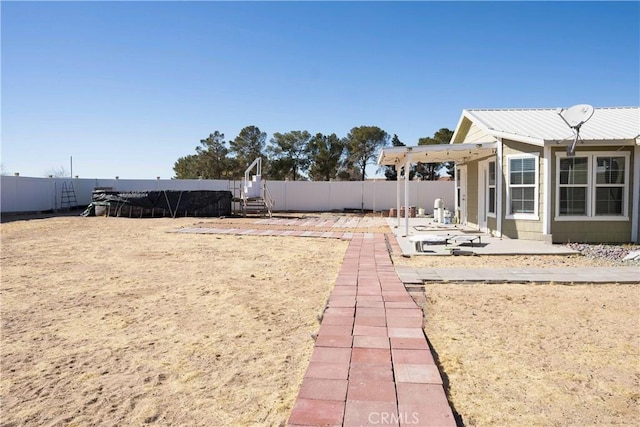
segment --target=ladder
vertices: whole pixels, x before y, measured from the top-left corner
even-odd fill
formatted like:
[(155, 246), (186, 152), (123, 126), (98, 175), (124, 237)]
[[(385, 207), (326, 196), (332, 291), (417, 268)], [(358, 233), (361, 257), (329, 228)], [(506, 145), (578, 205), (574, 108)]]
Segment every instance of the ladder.
[(63, 181), (61, 193), (61, 208), (64, 209), (65, 207), (70, 210), (78, 205), (75, 190), (73, 185), (73, 181)]

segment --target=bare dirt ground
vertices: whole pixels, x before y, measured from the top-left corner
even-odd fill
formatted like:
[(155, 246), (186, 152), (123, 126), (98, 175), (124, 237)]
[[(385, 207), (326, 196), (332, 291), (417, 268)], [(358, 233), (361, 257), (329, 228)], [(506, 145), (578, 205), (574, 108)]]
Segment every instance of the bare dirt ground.
[[(640, 283), (636, 285), (578, 285), (574, 286), (517, 284), (426, 284), (426, 333), (439, 358), (440, 366), (448, 382), (449, 398), (465, 426), (563, 426), (568, 425), (583, 426), (640, 425)], [(623, 266), (619, 261), (589, 258), (579, 255), (517, 256), (403, 257), (394, 255), (395, 264), (419, 268), (466, 268)]]
[[(347, 243), (332, 239), (183, 234), (165, 233), (179, 227), (244, 227), (272, 229), (272, 225), (256, 226), (252, 219), (151, 219), (83, 218), (71, 217), (1, 223), (2, 245), (0, 389), (2, 425), (202, 425), (210, 426), (279, 425), (287, 420), (314, 345), (309, 335), (318, 329), (317, 318), (334, 283)], [(638, 425), (640, 421), (640, 285), (483, 285), (429, 284), (427, 288), (427, 335), (437, 354), (447, 381), (450, 398), (464, 425)], [(541, 267), (619, 265), (608, 261), (577, 256), (403, 257), (394, 254), (396, 264), (417, 267)], [(371, 225), (342, 231), (389, 232)]]
[(450, 400), (466, 426), (519, 426), (526, 425), (563, 426), (567, 425), (584, 426), (639, 425), (640, 418), (640, 285), (580, 285), (574, 286), (502, 284), (427, 284), (426, 333), (438, 355), (440, 364), (448, 380)]
[(287, 420), (314, 346), (310, 334), (318, 330), (317, 318), (333, 286), (347, 243), (337, 240), (273, 237), (227, 236), (165, 233), (170, 229), (196, 224), (197, 219), (140, 219), (61, 217), (0, 224), (2, 240), (0, 387), (2, 425), (140, 425), (144, 424), (221, 426), (278, 425)]

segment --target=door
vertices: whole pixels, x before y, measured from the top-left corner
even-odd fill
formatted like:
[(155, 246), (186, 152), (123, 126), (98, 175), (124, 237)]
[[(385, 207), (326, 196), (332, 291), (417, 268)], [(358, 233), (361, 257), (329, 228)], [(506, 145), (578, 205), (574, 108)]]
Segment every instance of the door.
[(478, 168), (478, 224), (479, 230), (483, 232), (487, 232), (487, 222), (488, 212), (486, 200), (486, 191), (488, 187), (488, 162), (484, 161), (479, 163)]
[(496, 159), (490, 159), (479, 163), (478, 172), (478, 222), (479, 230), (489, 234), (488, 218), (496, 218)]
[(456, 166), (456, 213), (458, 220), (460, 224), (467, 224), (467, 210), (466, 206), (467, 196), (467, 169), (465, 164), (461, 166)]

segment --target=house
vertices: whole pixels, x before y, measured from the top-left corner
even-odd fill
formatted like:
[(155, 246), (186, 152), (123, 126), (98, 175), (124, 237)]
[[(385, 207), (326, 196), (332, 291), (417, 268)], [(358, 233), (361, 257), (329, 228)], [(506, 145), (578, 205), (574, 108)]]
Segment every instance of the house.
[(379, 165), (395, 165), (399, 168), (413, 163), (455, 161), (455, 214), (459, 222), (498, 237), (540, 240), (556, 243), (576, 242), (603, 243), (638, 242), (640, 223), (640, 107), (595, 108), (592, 117), (581, 126), (579, 139), (572, 156), (566, 150), (574, 141), (574, 131), (562, 118), (556, 108), (540, 109), (489, 109), (463, 110), (450, 144), (410, 147), (391, 147), (381, 150), (378, 160)]

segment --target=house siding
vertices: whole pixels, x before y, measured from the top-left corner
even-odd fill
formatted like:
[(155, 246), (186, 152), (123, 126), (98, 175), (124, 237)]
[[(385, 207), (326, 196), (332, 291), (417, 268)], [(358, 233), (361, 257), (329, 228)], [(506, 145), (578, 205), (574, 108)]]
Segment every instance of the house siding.
[[(504, 202), (502, 208), (503, 221), (502, 222), (502, 235), (506, 238), (536, 240), (549, 240), (543, 233), (544, 201), (544, 187), (545, 179), (543, 173), (543, 161), (542, 156), (544, 148), (523, 143), (507, 140), (503, 140), (503, 159), (502, 166), (503, 182), (502, 197)], [(509, 171), (508, 156), (519, 154), (534, 154), (538, 155), (538, 220), (531, 220), (509, 219), (505, 217), (509, 212), (507, 192), (509, 184)]]
[(596, 152), (600, 151), (607, 152), (630, 153), (629, 162), (629, 190), (626, 196), (628, 200), (627, 221), (601, 221), (597, 220), (579, 221), (555, 221), (556, 203), (556, 172), (557, 166), (556, 153), (564, 152), (564, 148), (552, 148), (551, 165), (550, 169), (551, 173), (551, 227), (552, 239), (554, 243), (580, 242), (585, 243), (616, 243), (627, 242), (631, 240), (633, 201), (634, 191), (638, 191), (636, 185), (638, 178), (633, 176), (634, 168), (634, 158), (633, 153), (634, 147), (622, 147), (612, 146), (589, 147), (575, 150), (578, 155), (581, 151)]
[(483, 130), (475, 124), (472, 123), (464, 139), (464, 143), (478, 143), (492, 141), (496, 139), (489, 135)]
[[(601, 217), (584, 220), (580, 217), (556, 221), (556, 174), (557, 164), (556, 153), (564, 151), (568, 141), (566, 124), (559, 120), (555, 109), (464, 110), (451, 143), (476, 143), (496, 140), (499, 144), (498, 153), (501, 153), (502, 183), (500, 190), (497, 218), (487, 218), (487, 227), (492, 234), (500, 234), (506, 238), (531, 239), (557, 243), (568, 242), (613, 243), (635, 241), (640, 243), (640, 215), (637, 197), (640, 192), (640, 139), (638, 125), (638, 107), (626, 108), (597, 108), (593, 117), (581, 132), (586, 142), (577, 144), (577, 151), (603, 151), (629, 153), (627, 206), (626, 221), (622, 217), (615, 221), (605, 220)], [(538, 157), (538, 216), (535, 220), (506, 218), (509, 210), (508, 188), (508, 156), (534, 152)], [(467, 189), (466, 216), (468, 225), (478, 227), (478, 164), (473, 164), (467, 171)], [(545, 149), (539, 145), (544, 141), (548, 144)], [(524, 142), (509, 140), (507, 135), (519, 140)], [(551, 141), (564, 141), (557, 145)], [(549, 158), (544, 159), (545, 151)], [(548, 174), (545, 178), (545, 166)]]
[(488, 217), (487, 220), (487, 227), (491, 235), (496, 235), (497, 233), (497, 218), (493, 217)]
[(571, 221), (569, 222), (559, 222), (552, 228), (553, 232), (553, 243), (567, 243), (571, 242), (588, 243), (617, 243), (628, 242), (630, 239), (631, 228), (628, 222), (605, 222), (583, 221)]

